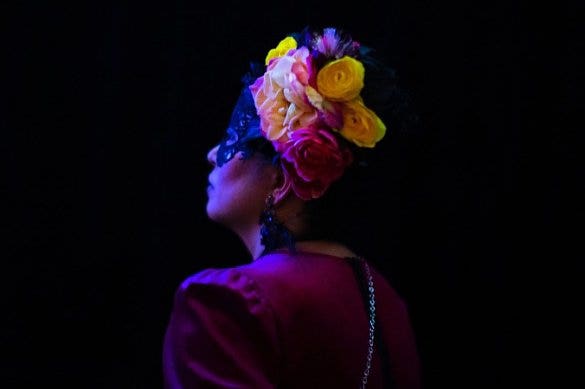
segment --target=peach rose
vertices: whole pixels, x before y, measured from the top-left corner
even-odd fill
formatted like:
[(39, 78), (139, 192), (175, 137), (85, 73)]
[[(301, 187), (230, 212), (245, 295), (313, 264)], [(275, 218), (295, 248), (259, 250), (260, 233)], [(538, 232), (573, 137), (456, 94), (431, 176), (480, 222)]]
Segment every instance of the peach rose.
[(297, 50), (289, 50), (286, 55), (272, 59), (264, 76), (259, 78), (250, 87), (258, 114), (261, 119), (261, 127), (268, 140), (285, 142), (293, 131), (299, 128), (314, 126), (319, 118), (317, 111), (310, 103), (306, 95), (306, 88), (314, 72), (310, 53), (305, 46)]
[(267, 139), (272, 140), (287, 139), (287, 133), (283, 123), (287, 113), (289, 102), (284, 98), (284, 93), (282, 88), (272, 81), (267, 72), (263, 77), (259, 77), (250, 87), (251, 92), (255, 103), (256, 109), (261, 121), (261, 129)]

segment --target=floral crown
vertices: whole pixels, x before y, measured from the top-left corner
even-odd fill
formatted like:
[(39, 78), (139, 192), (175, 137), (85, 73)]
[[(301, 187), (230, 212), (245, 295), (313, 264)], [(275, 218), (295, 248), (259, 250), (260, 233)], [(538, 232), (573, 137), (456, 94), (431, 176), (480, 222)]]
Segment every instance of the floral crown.
[(305, 29), (301, 34), (291, 34), (280, 41), (277, 46), (269, 51), (258, 77), (248, 75), (249, 86), (245, 87), (232, 116), (232, 122), (228, 130), (228, 140), (224, 141), (223, 148), (230, 151), (224, 159), (230, 159), (235, 150), (246, 152), (246, 148), (235, 149), (229, 145), (234, 143), (234, 137), (240, 140), (261, 137), (269, 141), (276, 152), (283, 171), (286, 189), (292, 189), (298, 197), (307, 200), (321, 197), (333, 182), (340, 178), (354, 159), (352, 148), (373, 148), (386, 134), (386, 126), (373, 110), (368, 107), (362, 97), (364, 85), (365, 69), (363, 61), (369, 49), (335, 28), (326, 28), (318, 33)]

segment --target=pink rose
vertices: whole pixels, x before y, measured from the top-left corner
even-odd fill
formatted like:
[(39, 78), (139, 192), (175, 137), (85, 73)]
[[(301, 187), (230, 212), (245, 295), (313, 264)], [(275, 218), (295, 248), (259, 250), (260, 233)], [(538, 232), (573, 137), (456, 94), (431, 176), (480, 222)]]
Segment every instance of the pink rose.
[(328, 130), (316, 128), (304, 128), (294, 131), (291, 135), (289, 141), (281, 145), (283, 151), (281, 160), (284, 172), (298, 197), (308, 200), (320, 197), (334, 181), (341, 177), (345, 169), (352, 161), (352, 155), (349, 149), (341, 145), (333, 134)]
[(320, 118), (318, 113), (306, 96), (306, 89), (310, 81), (315, 78), (314, 66), (308, 49), (304, 47), (297, 50), (291, 50), (285, 55), (270, 60), (266, 73), (255, 81), (250, 87), (258, 114), (261, 120), (261, 127), (266, 138), (272, 141), (286, 142), (289, 138), (291, 132), (295, 131), (299, 128), (314, 126)]

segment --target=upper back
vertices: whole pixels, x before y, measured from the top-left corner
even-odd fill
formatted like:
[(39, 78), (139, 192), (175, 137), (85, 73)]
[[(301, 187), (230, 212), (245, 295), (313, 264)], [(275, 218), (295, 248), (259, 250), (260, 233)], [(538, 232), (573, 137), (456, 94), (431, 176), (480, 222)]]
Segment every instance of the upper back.
[[(240, 267), (241, 271), (254, 280), (260, 293), (266, 298), (275, 314), (283, 356), (282, 366), (284, 387), (343, 387), (354, 388), (358, 386), (365, 368), (368, 348), (369, 320), (365, 302), (349, 259), (323, 254), (299, 252), (295, 256), (288, 253), (276, 253), (259, 258), (250, 264)], [(418, 361), (415, 344), (406, 306), (401, 298), (384, 277), (369, 265), (373, 277), (376, 308), (376, 320), (380, 330), (376, 335), (382, 343), (376, 348), (367, 387), (390, 387), (383, 384), (383, 369), (394, 371), (397, 388), (418, 388)], [(386, 353), (391, 361), (384, 361), (380, 358)]]

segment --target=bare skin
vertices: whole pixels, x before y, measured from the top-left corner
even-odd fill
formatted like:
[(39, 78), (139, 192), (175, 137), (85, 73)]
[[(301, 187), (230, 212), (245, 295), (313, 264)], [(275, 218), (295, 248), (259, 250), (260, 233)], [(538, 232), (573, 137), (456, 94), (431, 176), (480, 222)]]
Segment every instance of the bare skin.
[[(305, 208), (305, 201), (297, 197), (291, 190), (283, 188), (282, 174), (277, 167), (269, 163), (259, 156), (253, 156), (244, 160), (239, 154), (220, 167), (216, 163), (218, 146), (209, 151), (207, 158), (213, 169), (209, 174), (208, 199), (206, 210), (210, 219), (227, 227), (239, 236), (253, 259), (257, 259), (262, 254), (264, 247), (261, 243), (259, 217), (265, 206), (267, 197), (273, 196), (276, 215), (293, 234), (301, 233), (305, 226), (300, 216)], [(340, 243), (327, 241), (301, 241), (296, 243), (297, 249), (302, 251), (320, 253), (341, 257), (356, 256), (352, 251)]]

